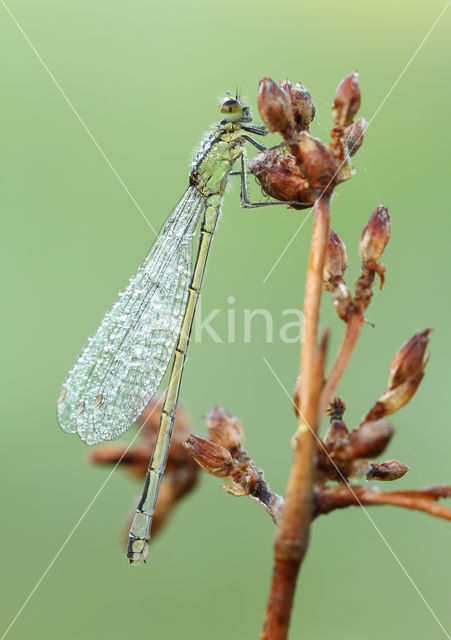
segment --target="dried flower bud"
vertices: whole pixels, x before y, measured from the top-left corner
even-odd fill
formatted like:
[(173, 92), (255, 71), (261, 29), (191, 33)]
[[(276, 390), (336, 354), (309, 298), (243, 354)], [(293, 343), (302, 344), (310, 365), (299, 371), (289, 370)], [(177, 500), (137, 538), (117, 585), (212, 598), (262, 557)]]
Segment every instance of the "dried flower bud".
[(339, 397), (335, 397), (330, 403), (329, 408), (326, 413), (330, 416), (330, 420), (341, 420), (343, 416), (346, 409), (346, 405), (343, 400)]
[(241, 486), (237, 483), (233, 482), (234, 483), (221, 485), (221, 488), (227, 493), (236, 497), (241, 497), (250, 495), (251, 493), (249, 489)]
[(241, 448), (244, 441), (244, 432), (241, 422), (224, 409), (216, 407), (213, 407), (205, 417), (207, 421), (207, 425), (210, 441), (211, 441), (231, 451)]
[(339, 161), (339, 167), (336, 174), (335, 179), (335, 183), (339, 184), (348, 180), (352, 178), (356, 174), (356, 170), (352, 165), (349, 157), (345, 157), (342, 161)]
[(395, 388), (387, 391), (381, 396), (380, 401), (385, 407), (385, 415), (388, 415), (397, 411), (408, 403), (415, 393), (420, 383), (424, 376), (424, 372), (422, 370), (415, 373)]
[(360, 238), (359, 249), (363, 263), (374, 263), (378, 261), (388, 243), (390, 236), (390, 219), (387, 207), (381, 205), (374, 210), (364, 227)]
[(293, 107), (293, 112), (295, 120), (299, 127), (305, 128), (309, 126), (315, 117), (316, 109), (311, 95), (305, 86), (298, 82), (291, 90), (291, 96)]
[(386, 390), (364, 418), (365, 421), (377, 420), (385, 416), (392, 414), (400, 409), (408, 403), (415, 393), (425, 373), (421, 370), (409, 377), (404, 382), (392, 389)]
[(347, 285), (343, 279), (338, 277), (330, 280), (323, 280), (323, 285), (326, 290), (330, 292), (335, 310), (339, 318), (346, 322), (348, 322), (350, 314), (355, 310), (355, 306), (353, 298)]
[(198, 436), (190, 435), (186, 441), (185, 446), (190, 454), (199, 465), (209, 474), (218, 477), (226, 477), (232, 472), (234, 465), (232, 457), (229, 451), (223, 447)]
[(409, 468), (407, 465), (397, 460), (390, 460), (382, 463), (371, 463), (370, 468), (366, 476), (368, 480), (392, 481), (401, 478), (408, 472)]
[(271, 197), (281, 201), (298, 202), (299, 205), (290, 204), (290, 207), (296, 209), (304, 209), (312, 206), (316, 199), (316, 193), (311, 187), (292, 156), (276, 152), (259, 153), (249, 164), (249, 172), (253, 173), (260, 184), (264, 192)]
[(344, 142), (348, 152), (349, 156), (354, 156), (359, 150), (363, 143), (364, 139), (364, 133), (367, 126), (367, 121), (362, 117), (354, 123), (347, 127), (344, 133)]
[(222, 485), (222, 489), (236, 497), (241, 496), (254, 494), (259, 484), (263, 483), (267, 486), (263, 479), (262, 474), (255, 466), (253, 462), (244, 452), (240, 452), (240, 456), (235, 461), (234, 467), (229, 477), (232, 484)]
[(305, 176), (313, 189), (321, 190), (325, 193), (329, 193), (333, 190), (335, 174), (337, 168), (334, 156), (326, 145), (323, 144), (321, 140), (315, 138), (305, 131), (299, 135), (299, 148), (302, 159)]
[(415, 333), (413, 337), (402, 345), (396, 354), (390, 366), (389, 373), (388, 389), (392, 389), (398, 386), (413, 374), (419, 371), (423, 371), (429, 358), (425, 354), (428, 343), (431, 329), (427, 329), (423, 331)]
[(387, 420), (377, 420), (370, 422), (364, 422), (356, 429), (350, 433), (350, 457), (355, 458), (376, 457), (382, 454), (389, 442), (394, 432), (392, 424)]
[(324, 443), (330, 452), (336, 450), (334, 449), (339, 449), (345, 446), (349, 443), (349, 432), (344, 421), (340, 418), (331, 419), (329, 428), (325, 435), (324, 439)]
[(332, 110), (333, 118), (335, 126), (347, 126), (351, 124), (355, 115), (359, 109), (361, 96), (358, 81), (358, 74), (353, 72), (342, 80), (338, 86), (335, 95)]
[(285, 91), (278, 86), (271, 78), (265, 77), (259, 82), (258, 93), (258, 108), (263, 121), (271, 132), (277, 131), (289, 137), (295, 133), (295, 125), (290, 98)]
[(363, 459), (357, 459), (350, 462), (347, 469), (347, 476), (350, 483), (360, 483), (366, 476), (370, 468), (370, 464), (367, 460)]
[(334, 284), (342, 278), (347, 268), (348, 262), (346, 247), (336, 232), (330, 229), (327, 250), (323, 272), (323, 280), (327, 289), (327, 284)]
[(315, 106), (311, 95), (307, 89), (299, 82), (293, 87), (287, 78), (278, 84), (290, 97), (292, 105), (292, 112), (298, 131), (307, 130), (314, 118), (315, 114)]
[(292, 84), (288, 78), (284, 79), (286, 80), (279, 81), (279, 86), (291, 99), (291, 96)]
[(347, 322), (350, 307), (352, 306), (352, 297), (343, 277), (347, 267), (347, 253), (345, 245), (334, 231), (330, 229), (329, 238), (323, 274), (323, 287), (331, 293), (335, 310), (340, 318)]

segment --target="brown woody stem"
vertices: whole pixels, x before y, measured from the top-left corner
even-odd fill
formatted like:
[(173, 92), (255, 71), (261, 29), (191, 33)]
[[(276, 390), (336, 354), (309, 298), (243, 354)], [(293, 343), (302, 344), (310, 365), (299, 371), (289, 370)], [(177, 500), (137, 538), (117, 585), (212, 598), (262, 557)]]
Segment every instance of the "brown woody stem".
[(444, 485), (421, 490), (413, 490), (386, 492), (381, 492), (371, 487), (353, 486), (340, 486), (327, 488), (317, 492), (315, 497), (316, 501), (315, 516), (328, 513), (334, 510), (354, 505), (359, 506), (388, 505), (398, 506), (425, 512), (433, 516), (451, 520), (451, 507), (437, 503), (438, 498), (451, 497), (451, 485)]
[(318, 347), (318, 332), (319, 312), (322, 289), (322, 275), (328, 242), (330, 213), (328, 197), (320, 197), (315, 204), (313, 234), (307, 275), (303, 310), (304, 314), (301, 362), (301, 407), (299, 412), (299, 424), (298, 443), (291, 469), (285, 497), (285, 507), (276, 531), (274, 550), (274, 562), (273, 575), (261, 640), (285, 640), (287, 637), (292, 605), (299, 568), (307, 550), (313, 510), (313, 483), (316, 458), (316, 431), (318, 424), (318, 409), (320, 393), (323, 380), (323, 372), (319, 362), (321, 358)]
[(358, 340), (363, 322), (363, 315), (358, 311), (353, 311), (349, 316), (342, 342), (339, 352), (330, 372), (321, 394), (319, 414), (322, 417), (326, 411), (331, 401), (336, 388), (343, 374), (349, 363), (352, 354)]

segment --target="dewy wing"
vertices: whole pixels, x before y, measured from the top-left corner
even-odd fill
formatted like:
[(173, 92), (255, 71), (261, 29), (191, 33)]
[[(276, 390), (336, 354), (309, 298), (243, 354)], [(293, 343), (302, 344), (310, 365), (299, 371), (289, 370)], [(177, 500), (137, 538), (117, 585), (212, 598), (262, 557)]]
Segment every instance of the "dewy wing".
[(63, 386), (62, 399), (58, 406), (58, 417), (60, 425), (65, 431), (78, 434), (88, 444), (114, 439), (125, 433), (136, 420), (155, 394), (172, 356), (183, 318), (192, 263), (192, 242), (196, 225), (205, 207), (205, 200), (196, 188), (190, 186), (171, 214), (142, 265), (103, 320), (95, 334), (91, 338)]

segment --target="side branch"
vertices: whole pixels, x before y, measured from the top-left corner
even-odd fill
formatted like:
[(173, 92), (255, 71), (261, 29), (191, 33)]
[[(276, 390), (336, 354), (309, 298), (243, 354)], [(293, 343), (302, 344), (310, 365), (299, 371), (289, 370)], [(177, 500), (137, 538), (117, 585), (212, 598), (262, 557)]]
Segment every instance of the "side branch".
[(221, 487), (224, 491), (236, 497), (249, 496), (265, 509), (272, 518), (275, 524), (279, 523), (284, 503), (283, 498), (272, 491), (265, 479), (262, 470), (257, 467), (253, 461), (242, 448), (244, 440), (244, 432), (241, 422), (224, 409), (215, 407), (210, 410), (206, 416), (209, 434), (209, 440), (192, 434), (186, 439), (184, 446), (190, 456), (209, 474), (229, 481)]
[(324, 415), (334, 394), (335, 390), (349, 363), (350, 359), (359, 337), (363, 322), (363, 316), (358, 310), (350, 314), (339, 352), (330, 372), (321, 394), (319, 413), (320, 418)]
[(397, 506), (425, 512), (433, 516), (451, 520), (451, 508), (437, 502), (440, 498), (451, 497), (451, 485), (437, 486), (422, 490), (413, 490), (386, 492), (382, 492), (372, 487), (354, 486), (350, 487), (342, 485), (318, 490), (315, 495), (316, 503), (314, 517), (329, 513), (334, 510), (348, 507), (353, 505), (360, 506), (389, 505)]

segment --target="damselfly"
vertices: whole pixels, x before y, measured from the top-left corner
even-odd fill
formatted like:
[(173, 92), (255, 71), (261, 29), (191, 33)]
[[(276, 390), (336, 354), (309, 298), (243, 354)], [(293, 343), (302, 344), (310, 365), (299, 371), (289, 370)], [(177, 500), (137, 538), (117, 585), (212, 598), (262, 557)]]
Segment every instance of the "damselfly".
[[(90, 339), (63, 386), (58, 403), (58, 421), (64, 431), (78, 434), (88, 445), (117, 438), (130, 428), (156, 393), (173, 354), (174, 358), (166, 395), (161, 413), (157, 437), (147, 473), (143, 491), (130, 532), (127, 553), (130, 563), (135, 564), (147, 558), (152, 518), (166, 463), (190, 332), (212, 238), (220, 212), (222, 199), (233, 164), (241, 159), (241, 206), (249, 208), (273, 203), (250, 203), (247, 195), (245, 142), (249, 141), (261, 151), (265, 148), (246, 134), (266, 135), (267, 130), (263, 125), (253, 125), (249, 108), (238, 98), (226, 93), (219, 109), (225, 118), (205, 137), (192, 164), (188, 188), (168, 218), (141, 267), (106, 315), (97, 331)], [(196, 259), (192, 269), (192, 241), (200, 218), (200, 237)]]

